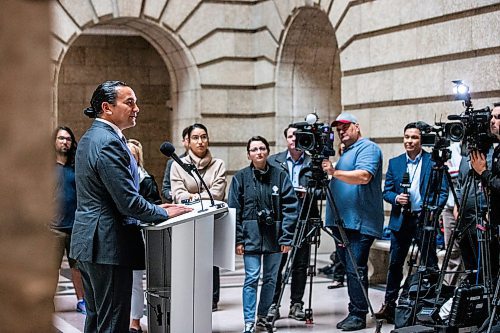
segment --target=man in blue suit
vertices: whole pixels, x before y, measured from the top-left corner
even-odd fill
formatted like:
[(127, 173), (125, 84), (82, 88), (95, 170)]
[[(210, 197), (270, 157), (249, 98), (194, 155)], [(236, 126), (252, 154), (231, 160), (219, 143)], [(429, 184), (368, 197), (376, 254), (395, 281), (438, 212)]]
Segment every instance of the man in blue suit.
[(137, 165), (127, 146), (122, 130), (135, 126), (139, 110), (134, 91), (124, 83), (119, 81), (106, 81), (97, 87), (91, 99), (91, 106), (83, 111), (86, 115), (95, 119), (91, 126), (82, 137), (76, 151), (75, 170), (77, 201), (70, 256), (78, 261), (81, 269), (87, 305), (85, 332), (128, 332), (132, 283), (132, 270), (145, 268), (145, 249), (138, 222), (156, 223), (190, 211), (188, 207), (166, 204), (157, 206), (148, 202), (138, 192), (139, 178)]
[[(413, 239), (417, 238), (419, 233), (419, 222), (421, 215), (422, 207), (433, 164), (431, 160), (431, 155), (422, 149), (421, 138), (420, 122), (413, 122), (406, 125), (404, 129), (404, 137), (403, 141), (406, 152), (394, 158), (390, 159), (383, 194), (384, 200), (392, 205), (389, 226), (391, 234), (390, 260), (385, 297), (385, 302), (380, 311), (375, 314), (377, 319), (385, 319), (390, 323), (394, 322), (395, 309), (403, 276), (403, 265)], [(448, 188), (445, 180), (443, 180), (437, 202), (438, 206), (443, 208), (447, 200), (448, 194)], [(431, 240), (429, 254), (427, 261), (428, 266), (437, 266), (435, 241)]]

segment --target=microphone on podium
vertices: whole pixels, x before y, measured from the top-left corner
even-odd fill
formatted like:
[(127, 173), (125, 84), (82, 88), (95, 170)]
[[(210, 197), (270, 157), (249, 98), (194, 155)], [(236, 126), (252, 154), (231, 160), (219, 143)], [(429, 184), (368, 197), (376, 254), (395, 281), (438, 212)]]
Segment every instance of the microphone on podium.
[(182, 161), (175, 152), (175, 148), (170, 142), (166, 141), (161, 144), (160, 149), (161, 153), (168, 157), (172, 158), (173, 160), (183, 168), (183, 170), (192, 175), (192, 172), (190, 167), (183, 162)]
[[(160, 145), (160, 149), (161, 153), (169, 157), (173, 158), (175, 162), (179, 164), (186, 172), (194, 177), (193, 174), (196, 174), (201, 183), (206, 190), (209, 196), (211, 203), (211, 207), (216, 206), (215, 201), (207, 185), (201, 176), (197, 168), (192, 164), (187, 164), (182, 161), (175, 153), (175, 148), (170, 142), (166, 141)], [(200, 200), (201, 198), (201, 192), (200, 194)]]

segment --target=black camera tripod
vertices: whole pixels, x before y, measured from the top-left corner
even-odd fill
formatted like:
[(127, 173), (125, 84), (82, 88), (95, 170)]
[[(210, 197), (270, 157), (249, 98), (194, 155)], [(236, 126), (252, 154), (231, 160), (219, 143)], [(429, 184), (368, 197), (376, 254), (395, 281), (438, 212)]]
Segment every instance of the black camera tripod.
[[(374, 317), (374, 312), (369, 299), (367, 291), (363, 286), (362, 277), (349, 245), (350, 244), (344, 228), (343, 220), (339, 217), (338, 208), (334, 200), (331, 190), (328, 185), (329, 181), (326, 174), (321, 167), (321, 163), (322, 159), (314, 160), (309, 168), (312, 174), (307, 187), (299, 213), (299, 218), (294, 235), (292, 243), (292, 248), (285, 264), (285, 272), (283, 275), (281, 283), (281, 291), (276, 305), (278, 314), (285, 287), (288, 283), (293, 267), (294, 260), (298, 249), (304, 246), (314, 247), (314, 255), (311, 264), (311, 259), (309, 255), (310, 265), (308, 266), (309, 290), (308, 306), (305, 310), (305, 316), (306, 324), (313, 324), (312, 296), (313, 278), (316, 274), (316, 269), (317, 255), (322, 230), (330, 236), (338, 243), (344, 244), (350, 261), (351, 261), (355, 270), (357, 280), (361, 285), (364, 297), (368, 305), (369, 311), (372, 317)], [(312, 205), (316, 203), (315, 198), (323, 199), (328, 198), (334, 212), (337, 217), (336, 224), (340, 234), (340, 240), (328, 229), (324, 225), (320, 217), (322, 213), (323, 206), (320, 203), (319, 212), (319, 217), (311, 217), (311, 213)], [(376, 329), (375, 333), (380, 333), (382, 325), (382, 320), (376, 320)], [(271, 322), (273, 327), (277, 318), (274, 316)], [(306, 213), (305, 218), (302, 218), (304, 210)]]
[[(409, 322), (407, 322), (410, 326), (415, 324), (417, 317), (417, 306), (427, 297), (434, 291), (439, 295), (441, 290), (436, 291), (437, 285), (442, 285), (443, 280), (442, 276), (438, 278), (441, 284), (433, 282), (438, 273), (435, 242), (436, 232), (439, 227), (439, 219), (442, 208), (438, 206), (440, 191), (444, 177), (446, 177), (449, 184), (451, 184), (451, 177), (444, 163), (450, 158), (451, 152), (442, 142), (438, 141), (433, 148), (431, 158), (434, 162), (427, 185), (426, 192), (423, 197), (422, 211), (420, 217), (417, 228), (418, 247), (414, 238), (413, 246), (408, 264), (409, 268), (407, 280), (402, 293), (399, 300), (409, 298), (404, 303), (411, 304), (411, 308)], [(434, 300), (434, 312), (425, 314), (430, 318), (435, 316), (437, 312), (436, 304), (438, 301), (438, 296)], [(434, 262), (429, 263), (429, 259), (432, 255)], [(410, 301), (414, 294), (415, 302)], [(412, 272), (416, 266), (416, 273)]]

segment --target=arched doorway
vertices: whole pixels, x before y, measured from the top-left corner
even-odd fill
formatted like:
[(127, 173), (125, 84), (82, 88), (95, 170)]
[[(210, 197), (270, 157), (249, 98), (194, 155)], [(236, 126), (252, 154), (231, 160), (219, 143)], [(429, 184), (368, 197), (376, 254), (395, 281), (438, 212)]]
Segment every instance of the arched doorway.
[(74, 42), (64, 57), (59, 74), (58, 87), (58, 122), (72, 128), (78, 138), (86, 131), (92, 120), (82, 115), (82, 110), (89, 105), (89, 100), (96, 86), (106, 80), (120, 80), (125, 82), (133, 88), (137, 96), (140, 109), (137, 125), (125, 132), (127, 138), (137, 138), (144, 146), (144, 158), (147, 169), (158, 179), (162, 178), (165, 159), (157, 153), (159, 146), (164, 139), (172, 137), (169, 124), (171, 99), (170, 77), (167, 69), (158, 52), (143, 38), (137, 35), (117, 35), (81, 34)]
[(137, 126), (126, 131), (125, 136), (138, 139), (143, 143), (146, 167), (149, 172), (154, 175), (160, 186), (165, 164), (165, 157), (158, 153), (159, 146), (165, 140), (180, 142), (181, 130), (179, 124), (191, 123), (199, 118), (199, 107), (198, 103), (199, 85), (198, 75), (195, 66), (186, 66), (192, 62), (189, 52), (164, 28), (141, 19), (113, 19), (88, 28), (79, 33), (71, 41), (60, 58), (55, 79), (54, 96), (55, 123), (70, 126), (79, 138), (89, 126), (91, 121), (82, 114), (82, 110), (88, 106), (91, 95), (98, 84), (106, 80), (121, 80), (127, 82), (136, 92), (140, 109)]
[(339, 52), (333, 27), (330, 22), (326, 13), (319, 9), (308, 7), (298, 8), (290, 17), (284, 34), (278, 56), (276, 95), (277, 111), (277, 142), (283, 144), (284, 140), (280, 135), (287, 124), (293, 121), (302, 121), (307, 114), (316, 111), (320, 117), (320, 122), (329, 122), (341, 111), (340, 82), (341, 78)]

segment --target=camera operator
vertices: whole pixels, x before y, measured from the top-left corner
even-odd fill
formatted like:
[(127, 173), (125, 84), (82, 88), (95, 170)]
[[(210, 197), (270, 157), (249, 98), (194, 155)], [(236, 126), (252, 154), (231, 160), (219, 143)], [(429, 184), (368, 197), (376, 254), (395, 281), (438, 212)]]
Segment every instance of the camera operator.
[[(457, 195), (463, 207), (461, 207), (461, 215), (460, 228), (459, 232), (463, 232), (459, 240), (460, 251), (465, 270), (471, 272), (478, 269), (483, 270), (484, 262), (478, 267), (480, 253), (478, 249), (479, 244), (478, 235), (481, 231), (475, 226), (482, 225), (481, 220), (486, 216), (488, 207), (487, 207), (484, 188), (479, 177), (474, 177), (472, 183), (466, 184), (470, 179), (468, 178), (471, 168), (469, 158), (464, 156), (461, 161), (459, 169)], [(489, 263), (493, 278), (498, 270), (498, 256), (492, 255)], [(498, 242), (489, 242), (490, 254), (498, 253)], [(469, 282), (474, 285), (480, 283), (479, 278), (482, 274), (476, 276), (476, 274), (469, 276)], [(493, 148), (491, 148), (486, 156), (487, 164), (492, 162)], [(467, 198), (462, 199), (463, 195), (466, 190), (465, 186), (470, 186)], [(458, 206), (455, 210), (455, 215), (458, 215)]]
[(231, 183), (228, 198), (228, 206), (236, 209), (236, 255), (243, 255), (245, 278), (243, 289), (243, 310), (245, 326), (243, 333), (255, 333), (255, 316), (257, 300), (257, 291), (261, 268), (263, 279), (257, 311), (257, 325), (265, 327), (268, 332), (273, 332), (272, 324), (267, 321), (267, 315), (273, 298), (278, 270), (281, 260), (282, 253), (287, 253), (291, 248), (298, 212), (298, 201), (287, 173), (281, 169), (268, 163), (269, 143), (264, 137), (254, 136), (247, 143), (247, 157), (251, 162), (250, 166), (241, 169), (234, 176)]
[[(491, 212), (490, 213), (491, 224), (496, 226), (500, 224), (500, 205), (498, 204), (500, 201), (500, 145), (497, 145), (494, 151), (492, 161), (492, 165), (490, 170), (488, 170), (485, 155), (477, 151), (471, 151), (471, 166), (480, 177), (483, 185), (486, 188), (490, 195)], [(490, 129), (492, 134), (500, 141), (500, 135), (499, 131), (500, 125), (500, 103), (495, 103), (491, 114)]]
[[(287, 142), (287, 150), (280, 152), (269, 157), (268, 162), (288, 173), (296, 194), (299, 200), (299, 207), (308, 207), (309, 202), (303, 202), (311, 173), (308, 169), (311, 164), (311, 159), (309, 155), (302, 151), (296, 149), (296, 141), (295, 132), (297, 129), (290, 124), (284, 131), (285, 138)], [(291, 293), (290, 299), (291, 299), (290, 309), (288, 317), (300, 321), (305, 321), (305, 314), (303, 310), (303, 303), (302, 299), (307, 281), (307, 270), (309, 262), (310, 248), (307, 243), (296, 249), (296, 253), (292, 264), (290, 289)], [(268, 319), (274, 317), (278, 319), (280, 316), (277, 304), (281, 291), (281, 285), (283, 269), (287, 263), (288, 254), (283, 254), (278, 272), (276, 287), (272, 304), (268, 314)], [(316, 198), (312, 198), (313, 201), (309, 218), (319, 218), (319, 212)], [(304, 219), (308, 218), (307, 213), (307, 209), (303, 209), (302, 214), (299, 218)]]
[[(421, 231), (422, 226), (419, 222), (423, 203), (433, 164), (431, 160), (431, 155), (422, 149), (421, 136), (421, 130), (419, 122), (413, 122), (405, 125), (403, 142), (406, 152), (394, 158), (390, 159), (386, 177), (383, 195), (384, 200), (392, 205), (389, 226), (391, 233), (390, 260), (384, 304), (379, 312), (375, 313), (376, 319), (386, 319), (388, 323), (394, 323), (395, 310), (403, 275), (403, 268), (405, 260), (413, 240), (417, 238)], [(441, 185), (438, 203), (439, 207), (444, 207), (448, 196), (448, 187), (444, 180)], [(428, 265), (437, 267), (435, 241), (431, 240), (429, 249)]]
[(379, 147), (371, 141), (362, 137), (359, 123), (354, 115), (347, 113), (341, 113), (331, 125), (336, 128), (341, 141), (346, 146), (334, 169), (330, 161), (326, 160), (322, 162), (323, 170), (333, 176), (330, 185), (335, 205), (329, 199), (326, 209), (326, 226), (330, 226), (337, 239), (341, 239), (338, 226), (339, 220), (345, 229), (349, 243), (349, 249), (352, 253), (361, 274), (362, 286), (358, 280), (354, 266), (348, 257), (345, 245), (338, 242), (337, 247), (341, 259), (346, 268), (347, 274), (347, 284), (350, 301), (349, 306), (349, 314), (345, 319), (338, 323), (336, 327), (345, 331), (363, 330), (366, 326), (366, 315), (368, 311), (368, 303), (362, 288), (368, 291), (368, 269), (367, 265), (370, 248), (375, 238), (381, 238), (382, 234), (384, 219), (381, 184), (382, 178), (382, 153)]

